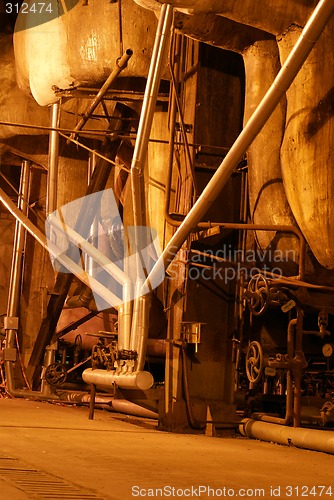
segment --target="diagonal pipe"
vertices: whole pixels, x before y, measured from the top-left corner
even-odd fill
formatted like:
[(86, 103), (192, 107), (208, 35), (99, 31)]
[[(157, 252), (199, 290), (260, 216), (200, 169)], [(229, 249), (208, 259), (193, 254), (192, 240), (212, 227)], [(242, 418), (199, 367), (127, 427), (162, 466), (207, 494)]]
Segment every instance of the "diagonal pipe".
[(330, 19), (334, 11), (334, 0), (320, 0), (304, 28), (296, 44), (267, 92), (215, 173), (190, 211), (176, 232), (171, 239), (149, 275), (143, 286), (144, 294), (149, 289), (150, 283), (154, 281), (161, 265), (164, 264), (166, 268), (174, 258), (185, 241), (200, 221), (225, 186), (238, 163), (273, 112), (281, 99), (290, 86)]

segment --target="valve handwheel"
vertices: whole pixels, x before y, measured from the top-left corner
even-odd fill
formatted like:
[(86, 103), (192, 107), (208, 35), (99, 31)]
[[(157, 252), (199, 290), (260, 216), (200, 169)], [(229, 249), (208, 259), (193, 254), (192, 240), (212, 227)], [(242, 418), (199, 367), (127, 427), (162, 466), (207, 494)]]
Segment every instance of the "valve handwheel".
[(58, 363), (53, 363), (49, 365), (48, 365), (45, 372), (45, 381), (52, 386), (59, 386), (63, 384), (66, 380), (67, 376), (67, 370), (65, 365)]
[(269, 287), (267, 279), (261, 274), (257, 274), (251, 278), (248, 284), (247, 291), (247, 301), (249, 308), (253, 315), (258, 316), (264, 313), (268, 307), (269, 299)]
[(248, 380), (253, 383), (257, 383), (261, 378), (263, 370), (264, 362), (263, 351), (261, 345), (258, 341), (252, 341), (249, 345), (247, 350), (246, 359), (246, 372)]

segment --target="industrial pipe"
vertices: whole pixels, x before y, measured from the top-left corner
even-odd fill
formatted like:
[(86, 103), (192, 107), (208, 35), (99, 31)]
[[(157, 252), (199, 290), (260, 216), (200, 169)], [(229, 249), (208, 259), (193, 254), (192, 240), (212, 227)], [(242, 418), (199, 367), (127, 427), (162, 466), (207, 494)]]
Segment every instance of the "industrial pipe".
[[(109, 395), (105, 395), (97, 394), (95, 397), (95, 406), (99, 406), (107, 410), (145, 418), (158, 419), (158, 414), (154, 411), (141, 406), (131, 401), (123, 399), (115, 399)], [(91, 395), (83, 392), (63, 392), (59, 397), (60, 400), (65, 403), (82, 404), (89, 404), (91, 400)]]
[[(7, 389), (10, 393), (11, 385), (7, 371), (14, 376), (13, 364), (16, 360), (16, 353), (15, 344), (17, 333), (19, 327), (20, 299), (24, 253), (26, 237), (26, 232), (24, 227), (17, 221), (16, 223), (13, 247), (13, 255), (12, 259), (10, 283), (8, 296), (7, 315), (5, 318), (5, 325), (6, 337), (5, 348), (3, 354), (7, 379)], [(24, 160), (21, 167), (20, 187), (18, 199), (18, 208), (23, 214), (28, 215), (29, 207), (30, 173), (30, 162)]]
[(129, 283), (130, 279), (119, 267), (82, 236), (69, 226), (64, 224), (64, 223), (56, 214), (52, 213), (48, 218), (48, 222), (51, 228), (55, 227), (60, 231), (64, 233), (69, 240), (77, 245), (82, 251), (91, 256), (94, 260), (98, 264), (119, 283), (122, 285)]
[(82, 376), (83, 379), (86, 383), (95, 385), (106, 390), (110, 390), (115, 383), (119, 387), (125, 389), (134, 389), (147, 390), (152, 387), (154, 380), (152, 374), (146, 371), (124, 372), (112, 370), (108, 371), (103, 369), (95, 369), (89, 368), (83, 371)]
[[(290, 368), (287, 372), (286, 400), (286, 413), (284, 418), (276, 417), (269, 415), (257, 413), (253, 414), (251, 418), (258, 420), (281, 425), (288, 425), (292, 422), (294, 414), (293, 409), (293, 387), (292, 380), (291, 371)], [(294, 352), (294, 330), (297, 323), (297, 319), (295, 318), (290, 321), (288, 325), (287, 336), (287, 349), (288, 359), (292, 360)]]
[(251, 419), (244, 419), (239, 426), (239, 431), (242, 435), (247, 437), (276, 443), (289, 446), (291, 445), (300, 448), (334, 454), (334, 433), (330, 431), (296, 428), (289, 427), (263, 422), (256, 421)]
[(108, 303), (112, 305), (119, 302), (119, 298), (95, 279), (88, 276), (82, 268), (67, 256), (61, 253), (58, 247), (52, 243), (48, 242), (44, 234), (25, 216), (21, 212), (15, 205), (7, 194), (0, 188), (0, 200), (10, 212), (43, 247), (55, 258), (80, 280), (85, 284), (91, 287), (94, 292), (95, 292)]
[[(114, 307), (118, 307), (119, 313), (119, 349), (130, 349), (131, 321), (131, 315), (132, 283), (130, 278), (114, 263), (72, 228), (68, 226), (64, 226), (63, 222), (54, 213), (49, 216), (48, 220), (51, 227), (55, 227), (60, 231), (65, 232), (69, 240), (74, 243), (83, 251), (92, 257), (97, 264), (98, 264), (119, 283), (122, 285), (122, 304), (118, 306), (120, 299), (113, 303)], [(81, 304), (76, 299), (73, 303), (70, 298), (67, 302), (68, 305), (75, 304)], [(96, 281), (92, 276), (89, 281)], [(89, 282), (87, 287), (92, 287)]]
[(70, 144), (71, 140), (75, 138), (76, 134), (75, 132), (80, 131), (88, 120), (98, 105), (102, 100), (104, 96), (108, 90), (111, 84), (116, 80), (118, 76), (127, 66), (129, 60), (133, 53), (132, 49), (127, 49), (124, 54), (120, 58), (116, 60), (116, 66), (103, 85), (95, 97), (91, 102), (86, 111), (74, 129), (76, 131), (71, 134), (67, 141), (67, 144)]
[[(13, 255), (11, 267), (11, 272), (7, 310), (7, 318), (17, 318), (17, 328), (10, 328), (6, 329), (6, 347), (11, 348), (15, 347), (15, 334), (18, 328), (19, 307), (23, 262), (26, 232), (24, 227), (16, 220), (15, 233), (13, 247)], [(30, 184), (30, 162), (24, 161), (21, 167), (20, 189), (18, 199), (18, 210), (21, 211), (26, 217), (28, 214), (28, 204)], [(4, 321), (8, 323), (11, 321)]]
[(320, 0), (302, 32), (299, 39), (286, 60), (271, 86), (215, 173), (190, 211), (176, 232), (171, 239), (155, 265), (143, 286), (144, 291), (148, 286), (149, 282), (155, 282), (156, 276), (162, 264), (167, 267), (174, 258), (184, 242), (194, 229), (225, 186), (239, 161), (269, 118), (283, 96), (290, 86), (325, 27), (334, 11), (334, 2), (330, 0)]
[[(133, 212), (135, 231), (135, 244), (137, 248), (137, 271), (141, 265), (140, 258), (140, 249), (144, 247), (140, 231), (141, 227), (146, 225), (145, 193), (144, 178), (144, 165), (147, 154), (148, 145), (161, 77), (162, 70), (166, 52), (167, 45), (170, 35), (173, 18), (173, 7), (169, 4), (163, 4), (161, 8), (161, 12), (156, 34), (144, 96), (132, 161), (130, 169), (133, 206)], [(135, 345), (139, 348), (137, 364), (138, 369), (142, 369), (145, 362), (147, 338), (148, 338), (148, 317), (149, 313), (150, 299), (145, 297), (141, 293), (135, 298), (133, 310), (131, 333), (131, 345)]]
[(295, 387), (294, 388), (294, 400), (293, 419), (293, 423), (294, 427), (300, 427), (301, 423), (301, 397), (302, 393), (301, 388), (302, 376), (302, 372), (305, 365), (303, 365), (304, 357), (302, 348), (303, 332), (303, 311), (298, 308), (297, 311), (296, 334), (295, 349), (295, 360), (298, 361), (293, 371)]
[(156, 34), (144, 96), (143, 102), (131, 166), (131, 179), (133, 206), (134, 222), (134, 226), (145, 226), (145, 220), (144, 180), (143, 175), (144, 163), (146, 158), (148, 145), (160, 82), (163, 65), (165, 57), (166, 49), (170, 34), (173, 16), (173, 7), (169, 4), (163, 4), (161, 8), (161, 12)]
[(46, 213), (47, 215), (51, 213), (56, 210), (57, 206), (57, 197), (58, 175), (59, 151), (59, 132), (53, 129), (59, 128), (60, 112), (60, 105), (59, 101), (51, 105), (51, 125), (52, 129), (49, 134), (49, 156), (48, 154), (49, 162), (48, 166), (47, 189), (47, 206)]

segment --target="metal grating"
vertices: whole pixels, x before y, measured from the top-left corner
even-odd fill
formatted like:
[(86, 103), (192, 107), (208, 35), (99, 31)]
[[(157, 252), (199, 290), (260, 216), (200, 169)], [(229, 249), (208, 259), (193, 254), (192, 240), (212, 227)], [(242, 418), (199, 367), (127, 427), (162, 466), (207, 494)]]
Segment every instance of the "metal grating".
[(3, 480), (26, 493), (32, 498), (57, 499), (87, 500), (91, 499), (98, 500), (104, 500), (106, 499), (78, 486), (49, 473), (34, 468), (18, 459), (9, 457), (0, 457), (0, 480)]

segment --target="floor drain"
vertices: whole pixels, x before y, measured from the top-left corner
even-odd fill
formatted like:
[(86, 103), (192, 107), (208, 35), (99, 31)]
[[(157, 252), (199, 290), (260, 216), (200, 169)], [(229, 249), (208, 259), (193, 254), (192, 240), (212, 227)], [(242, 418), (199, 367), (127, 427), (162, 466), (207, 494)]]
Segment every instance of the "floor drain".
[(106, 500), (104, 498), (73, 484), (44, 471), (36, 469), (30, 465), (26, 464), (19, 459), (8, 457), (0, 457), (0, 479), (5, 481), (26, 493), (32, 498), (56, 499), (87, 500)]

